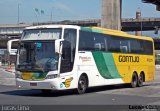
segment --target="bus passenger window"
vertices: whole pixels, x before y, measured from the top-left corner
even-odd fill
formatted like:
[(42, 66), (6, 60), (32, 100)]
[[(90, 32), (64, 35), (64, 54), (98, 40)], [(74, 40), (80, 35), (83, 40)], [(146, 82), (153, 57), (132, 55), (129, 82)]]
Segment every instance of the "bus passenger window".
[(106, 51), (105, 46), (105, 39), (103, 35), (101, 34), (96, 34), (95, 32), (94, 37), (94, 50), (97, 51)]
[(126, 53), (130, 52), (129, 49), (129, 41), (124, 39), (125, 40), (121, 39), (123, 40), (120, 40), (120, 47), (121, 53)]
[(140, 54), (142, 54), (144, 49), (143, 48), (141, 42), (140, 44), (140, 40), (131, 40), (131, 53)]
[(117, 37), (112, 37), (112, 36), (108, 39), (110, 40), (108, 44), (108, 48), (109, 52), (118, 52), (116, 53), (120, 52), (120, 42)]
[(105, 51), (105, 45), (102, 43), (95, 43), (94, 47), (95, 51)]

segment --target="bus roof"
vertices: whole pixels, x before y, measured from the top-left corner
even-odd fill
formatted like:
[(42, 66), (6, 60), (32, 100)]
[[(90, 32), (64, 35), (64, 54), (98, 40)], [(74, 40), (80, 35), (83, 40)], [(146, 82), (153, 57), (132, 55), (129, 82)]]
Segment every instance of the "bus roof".
[(138, 36), (132, 35), (122, 31), (115, 30), (109, 29), (98, 27), (81, 27), (81, 30), (93, 32), (106, 34), (116, 36), (128, 37), (126, 38), (130, 37), (128, 38), (134, 38), (138, 39), (147, 40), (153, 41), (154, 40), (150, 37), (142, 36)]
[(28, 29), (37, 29), (50, 28), (81, 28), (79, 26), (71, 25), (59, 25), (53, 24), (55, 25), (44, 25), (32, 26), (24, 28), (27, 30)]

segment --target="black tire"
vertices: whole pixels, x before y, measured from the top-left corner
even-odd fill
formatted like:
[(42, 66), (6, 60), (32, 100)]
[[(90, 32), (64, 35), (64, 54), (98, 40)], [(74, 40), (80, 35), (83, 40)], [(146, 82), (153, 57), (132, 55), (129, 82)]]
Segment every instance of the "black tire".
[(138, 79), (138, 84), (137, 85), (138, 87), (142, 87), (143, 85), (144, 79), (144, 75), (141, 73)]
[(133, 73), (132, 77), (131, 86), (133, 88), (137, 87), (138, 82), (138, 78), (136, 73)]
[(79, 79), (78, 83), (78, 87), (77, 90), (78, 94), (84, 94), (85, 93), (88, 86), (87, 79), (86, 77), (82, 75)]

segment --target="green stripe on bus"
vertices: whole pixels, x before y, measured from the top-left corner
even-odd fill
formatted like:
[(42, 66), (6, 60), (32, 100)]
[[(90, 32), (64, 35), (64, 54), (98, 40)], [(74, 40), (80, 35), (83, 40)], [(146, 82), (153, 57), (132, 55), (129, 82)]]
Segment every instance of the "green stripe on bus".
[(81, 30), (86, 31), (99, 33), (102, 33), (103, 31), (91, 28), (85, 27), (81, 27)]
[(92, 29), (91, 28), (81, 27), (81, 30), (86, 31), (92, 32)]
[(99, 72), (103, 78), (108, 79), (121, 78), (121, 77), (118, 71), (112, 55), (111, 53), (94, 52), (92, 54), (94, 58), (95, 62)]

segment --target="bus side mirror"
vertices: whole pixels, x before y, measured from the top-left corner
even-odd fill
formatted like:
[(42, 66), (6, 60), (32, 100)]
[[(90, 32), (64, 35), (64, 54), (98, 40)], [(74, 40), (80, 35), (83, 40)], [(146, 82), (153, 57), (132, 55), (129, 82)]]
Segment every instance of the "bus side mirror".
[(62, 42), (65, 40), (63, 39), (57, 39), (59, 40), (55, 40), (55, 52), (59, 54), (62, 54)]
[(7, 43), (7, 51), (9, 54), (9, 55), (13, 54), (11, 55), (16, 55), (16, 50), (15, 52), (12, 48), (12, 43), (15, 42), (19, 42), (21, 40), (17, 39), (12, 39), (14, 40), (9, 40)]

